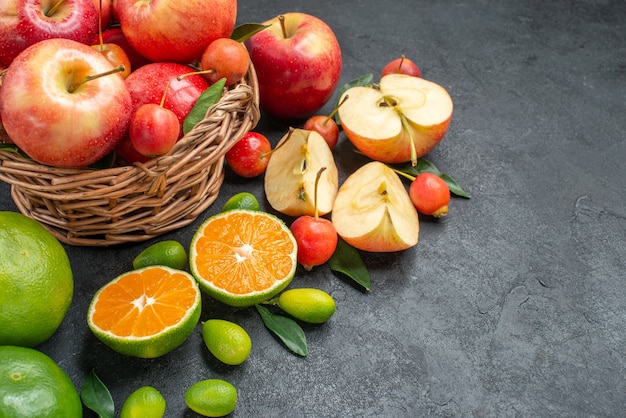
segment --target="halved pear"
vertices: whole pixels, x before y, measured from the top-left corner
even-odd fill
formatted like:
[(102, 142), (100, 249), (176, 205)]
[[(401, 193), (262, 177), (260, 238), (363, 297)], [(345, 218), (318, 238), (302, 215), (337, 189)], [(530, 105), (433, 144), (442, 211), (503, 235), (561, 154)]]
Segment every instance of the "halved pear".
[(288, 216), (315, 215), (315, 185), (317, 173), (323, 167), (327, 168), (322, 172), (317, 189), (317, 206), (319, 216), (331, 212), (338, 187), (338, 172), (332, 152), (323, 137), (316, 132), (299, 129), (291, 129), (279, 142), (273, 151), (266, 170), (264, 180), (265, 193), (269, 204), (276, 210)]
[(334, 204), (332, 214), (332, 221), (339, 236), (350, 245), (361, 250), (372, 252), (392, 252), (406, 249), (417, 244), (419, 233), (419, 224), (417, 212), (411, 201), (407, 191), (398, 175), (386, 165), (377, 161), (372, 161), (364, 165), (349, 176), (339, 188)]
[(426, 154), (438, 144), (447, 132), (453, 112), (453, 103), (449, 94), (442, 86), (422, 78), (401, 74), (390, 74), (382, 77), (378, 86), (354, 86), (345, 91), (341, 99), (348, 98), (338, 110), (342, 127), (348, 138), (356, 148), (371, 159), (387, 163), (400, 163), (411, 161), (414, 165), (418, 158)]

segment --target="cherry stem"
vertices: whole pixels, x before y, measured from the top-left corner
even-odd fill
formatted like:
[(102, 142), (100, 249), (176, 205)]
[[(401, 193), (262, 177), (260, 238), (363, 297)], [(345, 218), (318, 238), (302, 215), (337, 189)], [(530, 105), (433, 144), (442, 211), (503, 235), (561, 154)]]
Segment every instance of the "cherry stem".
[(279, 148), (290, 139), (292, 135), (296, 128), (290, 127), (286, 138), (282, 141), (273, 149), (267, 152), (260, 155), (261, 158), (265, 158), (268, 155), (270, 155)]
[(204, 70), (201, 70), (187, 73), (177, 76), (177, 80), (180, 81), (185, 78), (189, 76), (196, 75), (209, 74), (216, 71), (213, 69), (208, 69)]
[(282, 32), (284, 38), (288, 38), (288, 37), (285, 25), (285, 19), (284, 15), (279, 15), (278, 18), (279, 22), (281, 26)]
[(61, 7), (65, 1), (66, 0), (60, 0), (53, 4), (51, 8), (49, 8), (47, 12), (43, 13), (48, 17), (49, 17), (56, 13), (60, 6)]
[(103, 47), (103, 43), (102, 24), (102, 0), (99, 0), (98, 19), (98, 27), (99, 41), (101, 49), (102, 51)]
[(342, 99), (341, 101), (326, 118), (322, 124), (322, 126), (325, 126), (328, 121), (331, 120), (338, 111), (340, 106), (341, 107), (344, 104), (349, 97), (349, 95), (345, 95)]
[(392, 167), (390, 167), (393, 171), (402, 176), (412, 181), (413, 181), (417, 178), (416, 177), (402, 171)]
[(160, 101), (160, 102), (159, 106), (162, 107), (164, 106), (165, 98), (166, 100), (166, 95), (170, 86), (171, 80), (169, 80), (166, 85), (164, 92)]
[(318, 190), (318, 184), (322, 174), (327, 168), (328, 167), (321, 167), (316, 176), (316, 178), (314, 186), (314, 216), (316, 221), (319, 217), (319, 214), (317, 202)]
[(402, 68), (403, 63), (406, 57), (403, 53), (400, 58), (399, 64), (397, 69), (396, 72), (396, 73), (400, 73)]
[(68, 92), (72, 93), (83, 84), (92, 80), (113, 74), (123, 72), (125, 69), (124, 65), (119, 65), (119, 66), (111, 70), (101, 73), (87, 76), (81, 80), (73, 84), (68, 88)]

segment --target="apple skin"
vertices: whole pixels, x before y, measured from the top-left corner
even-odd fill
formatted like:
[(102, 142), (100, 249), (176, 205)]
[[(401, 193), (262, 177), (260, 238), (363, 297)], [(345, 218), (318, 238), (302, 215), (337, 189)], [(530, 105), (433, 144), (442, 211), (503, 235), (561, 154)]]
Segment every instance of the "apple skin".
[[(112, 27), (102, 32), (102, 43), (111, 43), (119, 45), (124, 50), (130, 62), (132, 72), (138, 68), (151, 62), (151, 61), (139, 54), (129, 43), (120, 27)], [(96, 45), (100, 44), (100, 36), (98, 34), (92, 41), (92, 45)]]
[(288, 36), (284, 38), (279, 16), (263, 23), (271, 26), (257, 33), (245, 42), (257, 74), (259, 89), (260, 104), (264, 111), (276, 118), (289, 120), (306, 118), (319, 110), (331, 97), (339, 82), (342, 66), (342, 57), (339, 43), (331, 28), (324, 22), (318, 18), (308, 14), (293, 12), (283, 14), (286, 31)]
[[(343, 105), (339, 108), (338, 113), (343, 131), (356, 148), (369, 158), (386, 163), (397, 163), (412, 162), (432, 150), (444, 137), (451, 121), (453, 110), (452, 100), (446, 90), (441, 86), (425, 79), (404, 74), (389, 74), (380, 79), (379, 89), (369, 86), (358, 86), (348, 89), (342, 97), (349, 96)], [(383, 106), (382, 102), (387, 98), (396, 105)], [(407, 124), (403, 125), (401, 113), (407, 120)]]
[(115, 0), (114, 7), (123, 32), (131, 45), (142, 55), (155, 62), (170, 62), (189, 63), (199, 59), (206, 47), (216, 39), (230, 36), (235, 26), (237, 14), (237, 0)]
[(251, 178), (259, 176), (265, 172), (272, 152), (271, 144), (265, 135), (254, 131), (249, 131), (227, 151), (225, 155), (225, 160), (232, 170), (238, 175), (245, 178)]
[(59, 7), (54, 15), (48, 17), (43, 13), (52, 7), (57, 2), (54, 0), (2, 0), (0, 7), (0, 65), (8, 65), (23, 50), (27, 47), (45, 39), (56, 38), (64, 38), (87, 44), (98, 31), (98, 15), (92, 0), (67, 0)]
[(69, 39), (55, 38), (42, 41), (29, 47), (16, 57), (5, 74), (0, 92), (0, 111), (6, 131), (18, 147), (35, 160), (43, 164), (64, 167), (84, 167), (97, 161), (111, 151), (122, 137), (127, 128), (131, 114), (131, 98), (123, 79), (118, 73), (87, 81), (71, 93), (68, 87), (90, 75), (101, 74), (114, 68), (106, 58), (90, 46)]
[(413, 61), (409, 59), (404, 56), (402, 56), (393, 60), (384, 66), (381, 72), (381, 78), (389, 74), (404, 74), (416, 77), (421, 77), (421, 72), (419, 68)]

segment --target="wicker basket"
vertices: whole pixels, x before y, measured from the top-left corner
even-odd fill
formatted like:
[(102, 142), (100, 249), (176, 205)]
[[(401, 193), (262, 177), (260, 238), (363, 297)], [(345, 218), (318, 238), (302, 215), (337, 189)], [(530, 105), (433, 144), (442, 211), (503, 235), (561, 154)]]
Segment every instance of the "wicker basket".
[(224, 155), (245, 133), (255, 127), (260, 117), (256, 74), (253, 66), (241, 82), (226, 90), (221, 100), (208, 110), (204, 119), (181, 139), (168, 154), (146, 162), (97, 170), (84, 168), (78, 169), (59, 168), (42, 165), (17, 153), (0, 149), (0, 180), (10, 183), (12, 198), (21, 213), (36, 220), (49, 230), (63, 243), (80, 246), (108, 246), (122, 243), (143, 241), (190, 224), (215, 201), (224, 178)]

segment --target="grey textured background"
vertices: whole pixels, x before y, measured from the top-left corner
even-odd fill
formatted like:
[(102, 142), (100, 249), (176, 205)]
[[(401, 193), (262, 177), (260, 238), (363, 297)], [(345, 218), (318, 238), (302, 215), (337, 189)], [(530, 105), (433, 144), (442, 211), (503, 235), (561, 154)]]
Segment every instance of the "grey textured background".
[[(92, 368), (110, 388), (118, 409), (131, 391), (146, 383), (157, 387), (168, 401), (167, 417), (195, 417), (184, 405), (184, 390), (198, 380), (216, 377), (231, 381), (240, 391), (235, 417), (618, 417), (626, 408), (626, 289), (624, 279), (626, 244), (626, 167), (626, 2), (619, 0), (494, 1), (478, 0), (450, 1), (397, 0), (387, 3), (373, 0), (333, 1), (239, 0), (239, 23), (262, 21), (287, 11), (303, 11), (320, 17), (333, 28), (341, 44), (344, 60), (342, 84), (371, 71), (377, 75), (385, 63), (403, 53), (417, 61), (425, 77), (448, 88), (456, 109), (448, 135), (427, 158), (457, 179), (472, 199), (454, 198), (447, 218), (437, 222), (422, 218), (419, 245), (396, 254), (361, 254), (372, 275), (372, 288), (368, 294), (323, 266), (309, 273), (299, 270), (293, 286), (313, 286), (327, 290), (337, 301), (337, 313), (326, 325), (305, 327), (311, 353), (304, 359), (291, 354), (265, 329), (255, 309), (232, 309), (205, 298), (202, 318), (219, 317), (239, 322), (253, 337), (253, 351), (248, 361), (239, 367), (220, 366), (204, 348), (199, 329), (180, 347), (159, 360), (139, 360), (115, 354), (92, 337), (85, 320), (87, 307), (95, 290), (130, 267), (131, 259), (149, 243), (108, 248), (67, 248), (75, 271), (76, 295), (71, 310), (58, 332), (39, 348), (59, 362), (79, 388)], [(263, 199), (262, 180), (241, 180), (229, 173), (217, 202), (193, 225), (162, 237), (176, 239), (187, 245), (201, 220), (218, 211), (230, 195), (247, 189)], [(343, 135), (335, 152), (342, 179), (363, 162)], [(258, 128), (275, 142), (286, 132), (288, 124), (263, 118)], [(5, 183), (0, 186), (0, 210), (15, 210)]]

